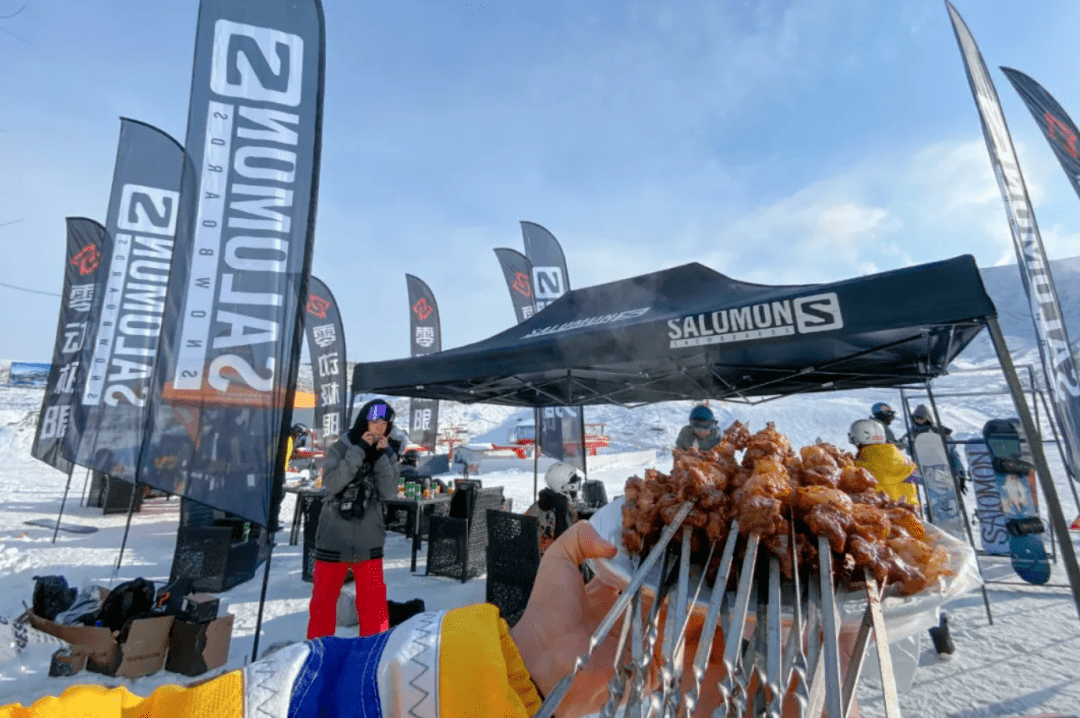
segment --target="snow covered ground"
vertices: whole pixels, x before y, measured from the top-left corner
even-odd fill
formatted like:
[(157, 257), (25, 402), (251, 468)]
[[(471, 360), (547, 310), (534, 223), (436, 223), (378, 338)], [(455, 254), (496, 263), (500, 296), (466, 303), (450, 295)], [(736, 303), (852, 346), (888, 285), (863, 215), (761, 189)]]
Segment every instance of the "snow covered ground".
[[(994, 582), (988, 585), (994, 623), (989, 626), (980, 593), (974, 592), (947, 605), (958, 653), (950, 660), (940, 660), (926, 639), (912, 688), (901, 695), (902, 714), (911, 718), (1010, 716), (1049, 712), (1080, 713), (1080, 621), (1061, 563), (1055, 565), (1050, 587), (1035, 587), (1020, 583), (1005, 559), (982, 559), (984, 574)], [(100, 528), (92, 535), (61, 533), (53, 545), (51, 530), (26, 526), (24, 520), (56, 517), (67, 477), (29, 457), (42, 390), (7, 387), (0, 369), (0, 582), (0, 616), (16, 618), (30, 601), (34, 575), (63, 574), (72, 585), (110, 585), (141, 576), (157, 582), (168, 578), (175, 540), (178, 502), (152, 501), (133, 518), (122, 569), (113, 572), (126, 518), (79, 506), (85, 473), (75, 471), (65, 520)], [(722, 426), (737, 418), (756, 430), (770, 420), (798, 446), (820, 438), (844, 446), (849, 423), (867, 415), (869, 406), (880, 399), (901, 406), (898, 391), (866, 391), (791, 397), (751, 407), (721, 402), (711, 403)], [(626, 478), (651, 466), (670, 469), (670, 448), (692, 405), (688, 400), (627, 410), (610, 407), (587, 407), (586, 422), (603, 422), (614, 452), (654, 450), (653, 461), (610, 465), (589, 473), (605, 482), (609, 497), (620, 495)], [(951, 374), (934, 383), (945, 423), (961, 438), (977, 435), (986, 419), (1015, 414), (1005, 393), (950, 398), (944, 395), (1004, 389), (1001, 376), (981, 370), (994, 365), (989, 343), (980, 339), (958, 361)], [(276, 536), (260, 646), (304, 638), (311, 586), (301, 581), (301, 546), (288, 546), (288, 528)], [(80, 681), (127, 686), (142, 695), (162, 684), (189, 680), (166, 672), (130, 681), (84, 672), (71, 678), (48, 678), (50, 647), (31, 645), (15, 659), (0, 662), (0, 702), (29, 702)], [(431, 609), (450, 608), (484, 600), (484, 580), (456, 581), (423, 575), (423, 552), (415, 575), (409, 571), (409, 541), (391, 532), (386, 547), (385, 572), (390, 598), (400, 602), (420, 596)], [(1027, 317), (1017, 310), (1018, 283), (1015, 266), (984, 271), (1019, 363), (1036, 363)], [(250, 659), (262, 573), (256, 579), (222, 594), (222, 607), (237, 616), (228, 668), (241, 666)], [(440, 424), (463, 426), (470, 437), (497, 437), (530, 413), (499, 406), (444, 405)], [(480, 471), (485, 485), (502, 485), (518, 511), (532, 502), (533, 479), (531, 470)], [(1079, 513), (1055, 446), (1046, 447), (1067, 521)], [(865, 678), (859, 688), (864, 716), (885, 715), (878, 685)], [(1080, 335), (1076, 303), (1066, 299), (1079, 283), (1058, 279), (1073, 338)], [(281, 511), (287, 527), (294, 506), (290, 495)], [(339, 635), (354, 635), (355, 628), (339, 628)], [(1072, 259), (1064, 271), (1080, 268)], [(391, 400), (400, 410), (407, 400)]]

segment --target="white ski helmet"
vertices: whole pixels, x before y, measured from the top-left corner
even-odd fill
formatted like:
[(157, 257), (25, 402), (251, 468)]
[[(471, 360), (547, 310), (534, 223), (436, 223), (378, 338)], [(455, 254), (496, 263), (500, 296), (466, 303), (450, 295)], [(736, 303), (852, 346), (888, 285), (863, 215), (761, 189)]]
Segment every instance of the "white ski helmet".
[(556, 462), (547, 469), (544, 479), (550, 489), (556, 492), (566, 494), (579, 491), (584, 480), (584, 476), (580, 469), (570, 464), (562, 462)]
[(852, 424), (849, 430), (849, 439), (852, 444), (858, 446), (873, 444), (882, 444), (886, 443), (885, 431), (884, 427), (880, 422), (870, 419), (857, 420)]

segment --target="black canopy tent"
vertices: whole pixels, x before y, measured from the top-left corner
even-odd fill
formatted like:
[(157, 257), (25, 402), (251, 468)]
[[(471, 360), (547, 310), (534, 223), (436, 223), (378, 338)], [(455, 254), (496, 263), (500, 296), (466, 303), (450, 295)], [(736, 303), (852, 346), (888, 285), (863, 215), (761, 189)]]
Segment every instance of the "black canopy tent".
[(488, 339), (459, 348), (415, 358), (356, 364), (351, 385), (352, 392), (538, 407), (610, 403), (629, 406), (669, 400), (713, 398), (749, 402), (804, 392), (893, 387), (911, 383), (929, 384), (986, 326), (1031, 446), (1052, 529), (1059, 541), (1075, 604), (1080, 613), (1080, 568), (1036, 427), (973, 256), (966, 256), (828, 284), (772, 286), (739, 282), (696, 263), (566, 293), (536, 316)]
[(356, 364), (352, 391), (525, 406), (572, 405), (607, 403), (626, 405), (691, 398), (744, 399), (802, 392), (900, 385), (938, 376), (982, 327), (980, 318), (996, 313), (971, 256), (823, 285), (767, 286), (736, 281), (697, 263), (569, 292), (533, 318), (481, 342), (419, 358)]

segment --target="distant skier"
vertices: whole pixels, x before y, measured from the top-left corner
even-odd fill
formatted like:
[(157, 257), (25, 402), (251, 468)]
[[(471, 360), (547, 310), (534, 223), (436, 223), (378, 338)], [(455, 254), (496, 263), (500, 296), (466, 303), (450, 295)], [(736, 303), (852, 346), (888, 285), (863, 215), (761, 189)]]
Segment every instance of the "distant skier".
[[(866, 469), (878, 479), (878, 489), (894, 500), (903, 500), (920, 510), (917, 490), (915, 465), (904, 456), (898, 447), (886, 441), (885, 427), (875, 420), (860, 420), (853, 423), (849, 431), (849, 441), (859, 448), (855, 464)], [(941, 614), (939, 626), (928, 630), (939, 657), (949, 657), (956, 650), (950, 635), (947, 617)], [(913, 636), (891, 644), (894, 662), (906, 652), (915, 656), (919, 655), (919, 636)]]
[[(938, 426), (934, 424), (930, 410), (924, 404), (919, 404), (911, 413), (912, 427), (910, 433), (903, 438), (913, 444), (916, 437), (929, 431), (937, 433), (946, 439), (952, 432), (951, 428), (944, 426)], [(957, 480), (959, 490), (962, 494), (967, 494), (966, 469), (954, 447), (948, 447), (949, 461)]]
[(710, 450), (718, 444), (722, 437), (718, 429), (714, 414), (708, 406), (698, 405), (693, 408), (689, 417), (689, 424), (682, 428), (676, 440), (676, 448), (684, 450), (695, 449), (702, 451)]
[(882, 402), (877, 402), (871, 408), (871, 418), (881, 424), (883, 428), (886, 442), (893, 445), (902, 450), (905, 448), (897, 439), (889, 426), (895, 418), (896, 414), (889, 404)]
[(887, 441), (885, 427), (879, 422), (870, 418), (853, 422), (849, 431), (849, 440), (858, 450), (855, 464), (868, 470), (878, 480), (878, 489), (894, 500), (902, 500), (917, 508), (920, 506), (915, 478), (915, 465), (905, 457), (897, 447)]
[(575, 466), (562, 462), (557, 462), (549, 467), (544, 478), (548, 486), (540, 491), (536, 502), (526, 510), (525, 515), (538, 517), (539, 544), (542, 555), (551, 544), (578, 519), (574, 505), (584, 480), (584, 474)]

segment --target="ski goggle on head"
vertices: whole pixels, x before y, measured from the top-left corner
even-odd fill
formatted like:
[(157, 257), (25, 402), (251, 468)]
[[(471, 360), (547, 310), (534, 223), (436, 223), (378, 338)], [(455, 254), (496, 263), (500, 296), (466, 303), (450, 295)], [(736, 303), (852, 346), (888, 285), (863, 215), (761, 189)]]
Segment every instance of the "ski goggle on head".
[(366, 418), (369, 422), (381, 419), (381, 420), (388, 421), (387, 417), (388, 405), (380, 403), (372, 405), (368, 411)]

